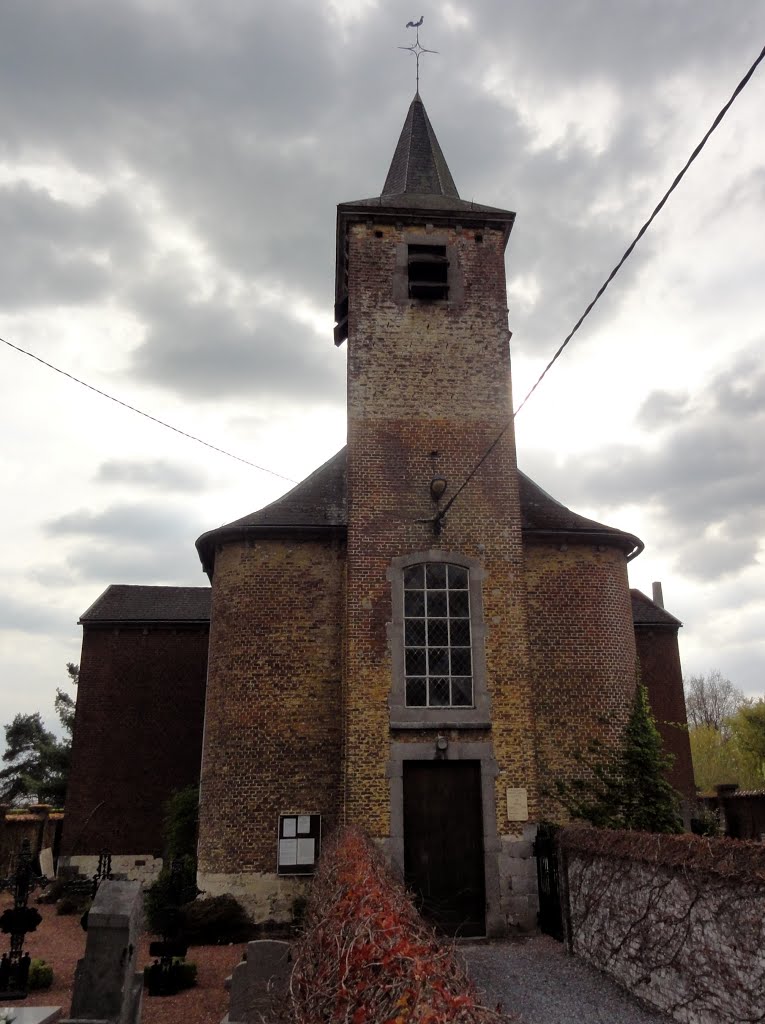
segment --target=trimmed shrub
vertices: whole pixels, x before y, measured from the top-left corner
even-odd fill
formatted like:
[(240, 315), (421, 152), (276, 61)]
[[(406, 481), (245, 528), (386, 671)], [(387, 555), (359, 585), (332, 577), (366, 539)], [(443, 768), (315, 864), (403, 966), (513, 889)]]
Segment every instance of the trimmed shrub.
[(172, 980), (170, 992), (166, 992), (156, 985), (157, 977), (157, 962), (144, 968), (144, 986), (148, 991), (149, 995), (160, 995), (169, 994), (185, 990), (195, 986), (197, 982), (197, 967), (196, 963), (177, 958), (173, 960), (171, 969), (172, 975)]
[(39, 958), (35, 958), (31, 961), (28, 980), (28, 987), (29, 991), (34, 991), (47, 990), (52, 986), (53, 980), (53, 968), (44, 960)]
[(216, 897), (200, 898), (183, 906), (181, 910), (180, 928), (184, 938), (190, 945), (208, 945), (244, 942), (252, 938), (255, 932), (254, 927), (240, 903), (231, 894), (224, 894)]
[(64, 895), (56, 904), (56, 914), (61, 916), (78, 914), (82, 915), (88, 911), (92, 902), (91, 898), (80, 895)]
[(292, 926), (297, 931), (302, 931), (304, 925), (308, 902), (306, 896), (299, 896), (294, 899), (292, 906)]
[(291, 987), (295, 1024), (342, 1022), (358, 1024), (483, 1024), (513, 1019), (482, 1006), (452, 948), (441, 945), (421, 919), (404, 887), (392, 877), (381, 855), (361, 831), (349, 828), (339, 831), (324, 848), (307, 909), (304, 935), (297, 944)]
[(165, 860), (169, 861), (175, 858), (194, 857), (196, 853), (199, 809), (199, 787), (197, 783), (174, 792), (164, 806), (163, 835)]
[(196, 895), (196, 865), (195, 858), (187, 856), (180, 859), (180, 868), (177, 874), (173, 874), (172, 865), (164, 866), (156, 881), (145, 891), (144, 906), (147, 930), (155, 934), (174, 934), (177, 929), (180, 918), (180, 908)]

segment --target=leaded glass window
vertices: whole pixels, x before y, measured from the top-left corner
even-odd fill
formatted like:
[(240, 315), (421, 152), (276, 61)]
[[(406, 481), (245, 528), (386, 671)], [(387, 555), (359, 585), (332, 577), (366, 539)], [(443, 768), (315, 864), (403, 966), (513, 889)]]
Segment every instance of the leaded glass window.
[(404, 637), (406, 705), (412, 707), (473, 707), (473, 682), (468, 571), (465, 567), (443, 562), (428, 562), (408, 566), (403, 570), (404, 592)]

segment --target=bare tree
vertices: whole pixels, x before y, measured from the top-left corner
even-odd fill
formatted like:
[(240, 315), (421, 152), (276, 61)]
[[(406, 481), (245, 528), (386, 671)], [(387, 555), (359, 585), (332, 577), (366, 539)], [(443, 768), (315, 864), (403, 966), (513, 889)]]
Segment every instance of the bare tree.
[(748, 702), (743, 692), (734, 686), (730, 680), (722, 676), (721, 672), (715, 669), (706, 674), (695, 675), (684, 680), (684, 686), (688, 726), (693, 729), (702, 726), (708, 726), (718, 731), (725, 731), (727, 721), (743, 706)]

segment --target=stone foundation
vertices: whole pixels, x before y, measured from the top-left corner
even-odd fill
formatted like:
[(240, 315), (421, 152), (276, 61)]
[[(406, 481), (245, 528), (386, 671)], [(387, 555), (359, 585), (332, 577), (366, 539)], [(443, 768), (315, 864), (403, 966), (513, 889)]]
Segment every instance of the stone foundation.
[[(150, 854), (114, 854), (111, 859), (111, 870), (113, 875), (117, 875), (131, 881), (138, 881), (146, 885), (153, 883), (157, 878), (163, 866), (163, 860)], [(99, 859), (98, 855), (74, 855), (59, 857), (59, 871), (63, 868), (74, 868), (80, 874), (86, 877), (92, 877), (98, 870)]]
[(502, 912), (507, 922), (508, 930), (518, 930), (528, 932), (537, 930), (538, 924), (537, 916), (539, 907), (536, 859), (533, 854), (533, 844), (537, 829), (536, 824), (528, 824), (523, 827), (522, 837), (502, 836), (500, 842), (499, 866), (500, 886), (500, 903)]
[(197, 884), (207, 898), (230, 893), (243, 907), (254, 922), (260, 924), (270, 921), (282, 924), (291, 922), (294, 917), (294, 904), (296, 899), (307, 898), (310, 891), (311, 877), (282, 877), (269, 873), (220, 873), (198, 872)]

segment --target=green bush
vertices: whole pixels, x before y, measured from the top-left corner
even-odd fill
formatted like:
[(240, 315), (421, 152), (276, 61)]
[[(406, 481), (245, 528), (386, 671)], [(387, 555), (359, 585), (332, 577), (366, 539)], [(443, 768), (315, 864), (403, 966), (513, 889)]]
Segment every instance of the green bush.
[(243, 908), (231, 894), (224, 894), (220, 896), (198, 899), (185, 905), (181, 911), (181, 929), (184, 939), (191, 945), (203, 945), (226, 944), (247, 941), (253, 937), (254, 927)]
[(174, 969), (179, 982), (180, 989), (187, 989), (196, 985), (197, 979), (197, 964), (191, 961), (179, 960), (174, 963)]
[(53, 980), (53, 969), (45, 960), (38, 958), (34, 958), (31, 962), (28, 980), (28, 987), (29, 991), (47, 990), (52, 986)]
[(143, 972), (144, 978), (144, 987), (148, 989), (149, 995), (163, 995), (185, 990), (195, 986), (197, 981), (197, 967), (196, 963), (177, 958), (173, 960), (171, 971), (171, 979), (169, 989), (164, 989), (159, 983), (158, 972), (158, 961), (145, 967)]
[(163, 830), (164, 856), (167, 861), (177, 858), (194, 857), (196, 853), (198, 826), (199, 798), (199, 786), (195, 784), (174, 792), (164, 806)]
[(723, 833), (719, 812), (713, 809), (703, 808), (691, 821), (691, 831), (697, 835), (709, 837), (720, 837)]
[(194, 898), (197, 892), (196, 883), (196, 864), (194, 856), (180, 857), (180, 870), (174, 878), (170, 864), (162, 868), (157, 880), (145, 892), (144, 905), (147, 930), (155, 934), (174, 934), (178, 927), (180, 907)]
[(298, 896), (293, 900), (292, 909), (292, 924), (295, 929), (302, 930), (304, 923), (308, 901), (306, 896)]
[(56, 904), (56, 914), (61, 916), (68, 915), (83, 914), (89, 910), (92, 902), (91, 898), (80, 895), (64, 895)]

